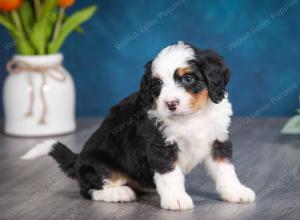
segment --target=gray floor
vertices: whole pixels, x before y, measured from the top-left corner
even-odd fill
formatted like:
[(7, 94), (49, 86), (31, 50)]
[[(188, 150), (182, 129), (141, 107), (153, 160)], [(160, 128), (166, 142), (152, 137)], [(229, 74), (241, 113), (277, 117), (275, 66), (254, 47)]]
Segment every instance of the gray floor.
[[(241, 118), (233, 120), (232, 137), (234, 145), (234, 163), (241, 181), (256, 191), (258, 200), (252, 204), (232, 204), (221, 201), (215, 192), (212, 182), (199, 165), (187, 178), (187, 189), (195, 203), (195, 208), (190, 211), (168, 211), (160, 209), (157, 195), (145, 195), (139, 198), (139, 202), (120, 204), (113, 204), (83, 200), (79, 195), (77, 186), (75, 182), (65, 177), (59, 170), (54, 162), (49, 156), (32, 161), (23, 161), (19, 159), (30, 147), (42, 139), (27, 139), (8, 137), (0, 134), (0, 219), (20, 219), (24, 220), (47, 219), (73, 220), (78, 219), (142, 219), (146, 220), (165, 219), (286, 219), (300, 219), (300, 136), (292, 136), (280, 135), (280, 129), (287, 119), (257, 119), (249, 121)], [(76, 133), (56, 138), (71, 147), (74, 151), (78, 152), (86, 139), (99, 124), (100, 119), (81, 119)]]

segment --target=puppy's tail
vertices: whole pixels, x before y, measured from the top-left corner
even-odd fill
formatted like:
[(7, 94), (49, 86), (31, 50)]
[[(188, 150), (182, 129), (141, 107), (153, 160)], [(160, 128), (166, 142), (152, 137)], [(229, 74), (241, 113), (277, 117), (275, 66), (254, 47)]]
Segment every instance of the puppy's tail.
[(24, 155), (20, 159), (29, 160), (34, 159), (45, 155), (49, 155), (53, 157), (59, 165), (61, 169), (67, 176), (72, 178), (76, 178), (76, 173), (74, 167), (78, 156), (79, 155), (74, 153), (63, 144), (57, 141), (53, 140), (46, 140), (36, 145), (31, 149)]

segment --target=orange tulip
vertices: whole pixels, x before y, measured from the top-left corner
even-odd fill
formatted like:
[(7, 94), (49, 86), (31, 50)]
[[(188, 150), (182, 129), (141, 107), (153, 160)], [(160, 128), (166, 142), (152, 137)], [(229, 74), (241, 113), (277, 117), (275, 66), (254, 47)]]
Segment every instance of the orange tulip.
[(58, 3), (58, 5), (62, 8), (66, 8), (72, 6), (74, 4), (75, 0), (59, 0)]
[(0, 0), (0, 10), (8, 12), (12, 11), (16, 9), (22, 4), (22, 0)]

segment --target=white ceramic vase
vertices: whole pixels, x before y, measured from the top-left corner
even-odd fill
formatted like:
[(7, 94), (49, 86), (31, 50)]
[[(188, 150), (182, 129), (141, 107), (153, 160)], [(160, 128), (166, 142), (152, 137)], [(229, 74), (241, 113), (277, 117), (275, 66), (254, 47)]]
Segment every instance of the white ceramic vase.
[(14, 56), (8, 67), (10, 73), (6, 79), (4, 85), (3, 97), (4, 105), (4, 132), (9, 135), (27, 137), (33, 137), (59, 135), (72, 132), (76, 129), (75, 116), (75, 91), (73, 79), (69, 73), (61, 66), (63, 59), (63, 54), (52, 54), (54, 55), (28, 56), (18, 55)]

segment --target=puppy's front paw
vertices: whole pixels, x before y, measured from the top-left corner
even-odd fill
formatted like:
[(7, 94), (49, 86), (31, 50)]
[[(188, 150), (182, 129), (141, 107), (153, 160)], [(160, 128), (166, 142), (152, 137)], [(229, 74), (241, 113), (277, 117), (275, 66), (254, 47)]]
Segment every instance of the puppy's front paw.
[(255, 201), (255, 192), (251, 189), (243, 185), (239, 185), (235, 187), (229, 187), (223, 188), (220, 192), (220, 196), (221, 196), (223, 200), (230, 202), (237, 203), (244, 203), (251, 202)]
[(175, 193), (170, 193), (166, 194), (161, 197), (161, 206), (163, 209), (176, 210), (186, 210), (191, 209), (194, 207), (193, 202), (191, 198), (188, 194), (184, 192), (179, 193), (177, 192), (173, 192)]

